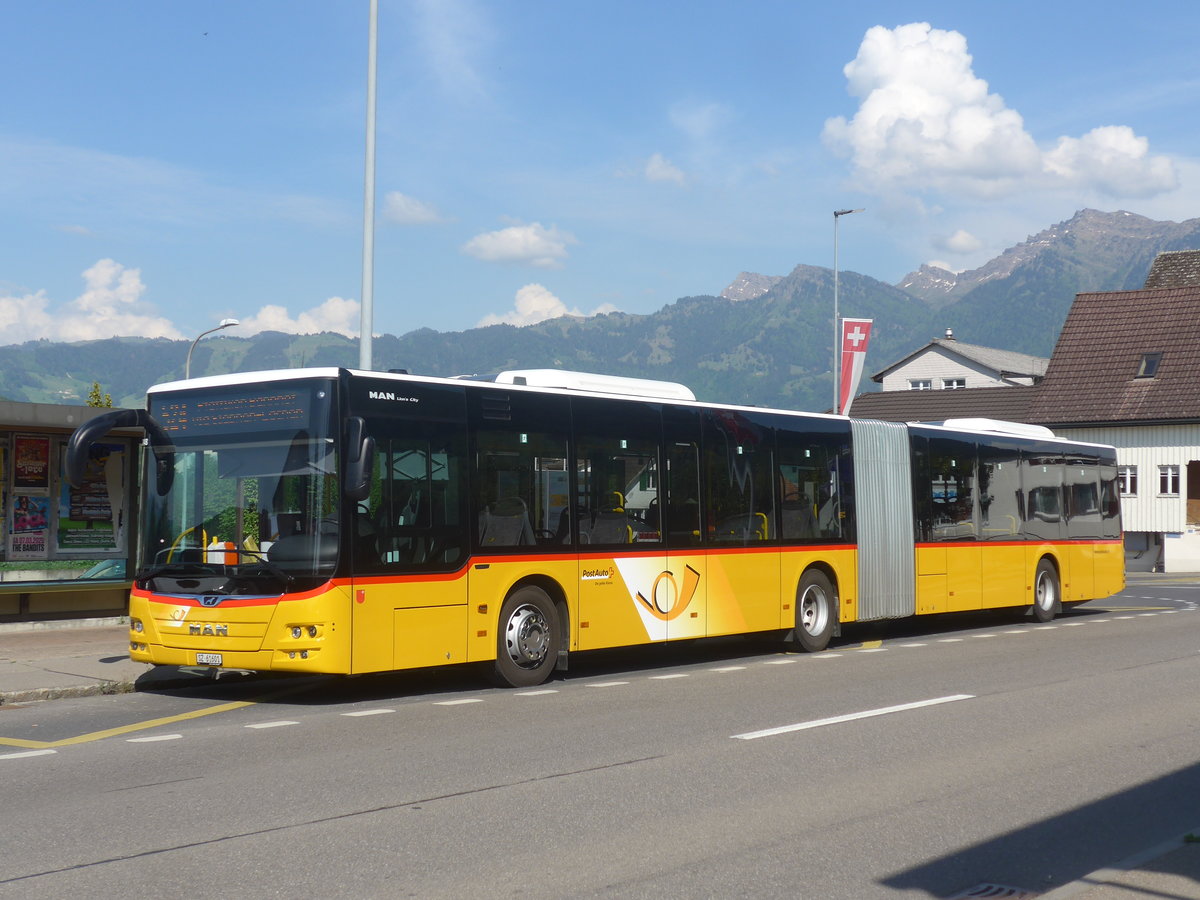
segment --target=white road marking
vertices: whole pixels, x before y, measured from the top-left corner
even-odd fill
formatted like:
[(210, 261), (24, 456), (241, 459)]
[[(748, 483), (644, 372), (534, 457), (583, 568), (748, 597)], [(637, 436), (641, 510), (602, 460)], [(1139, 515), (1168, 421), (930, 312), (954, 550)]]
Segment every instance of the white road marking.
[(271, 722), (261, 723), (247, 725), (244, 727), (251, 729), (265, 729), (296, 725), (301, 723), (291, 720), (280, 720)]
[(175, 733), (171, 734), (156, 735), (129, 739), (125, 742), (134, 743), (150, 743), (177, 740), (182, 738), (182, 734)]
[(453, 706), (478, 703), (483, 701), (479, 698), (465, 698), (461, 699), (444, 701), (435, 701), (433, 705), (448, 706)]
[(389, 708), (377, 708), (365, 710), (343, 713), (342, 715), (346, 717), (365, 717), (386, 714), (395, 712), (396, 710)]
[(541, 689), (539, 690), (535, 690), (516, 692), (515, 696), (540, 696), (558, 693), (558, 689)]
[(765, 663), (769, 665), (783, 665), (796, 663), (798, 660), (794, 658), (783, 658), (779, 659), (766, 660)]
[(0, 759), (18, 759), (57, 754), (55, 749), (43, 749), (41, 750), (33, 750), (17, 752), (0, 755)]
[(731, 738), (742, 740), (750, 740), (863, 719), (968, 699), (973, 699), (975, 695), (960, 694), (854, 713), (734, 735)]
[(710, 671), (721, 673), (725, 673), (737, 671), (742, 671), (746, 669), (746, 666), (737, 665), (735, 666), (715, 667)]
[(673, 673), (661, 675), (650, 676), (650, 680), (669, 680), (689, 677), (687, 673)]
[(631, 682), (625, 681), (613, 681), (611, 682), (606, 682), (590, 683), (583, 686), (593, 688), (604, 688), (627, 685)]

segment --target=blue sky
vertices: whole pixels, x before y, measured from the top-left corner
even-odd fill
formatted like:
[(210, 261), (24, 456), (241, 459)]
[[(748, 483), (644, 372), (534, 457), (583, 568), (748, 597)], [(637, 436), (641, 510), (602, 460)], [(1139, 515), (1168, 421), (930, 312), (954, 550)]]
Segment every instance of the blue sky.
[[(611, 309), (647, 314), (683, 296), (718, 293), (743, 270), (784, 275), (799, 263), (832, 266), (832, 210), (865, 207), (840, 223), (840, 266), (892, 283), (924, 261), (970, 269), (1081, 208), (1118, 209), (1175, 221), (1200, 216), (1198, 5), (1186, 3), (888, 3), (708, 2), (380, 0), (374, 332), (399, 334), (425, 327), (443, 331)], [(0, 5), (6, 67), (0, 110), (0, 344), (133, 334), (190, 338), (226, 317), (239, 317), (243, 336), (264, 329), (358, 333), (361, 273), (367, 0), (207, 0), (11, 3)]]

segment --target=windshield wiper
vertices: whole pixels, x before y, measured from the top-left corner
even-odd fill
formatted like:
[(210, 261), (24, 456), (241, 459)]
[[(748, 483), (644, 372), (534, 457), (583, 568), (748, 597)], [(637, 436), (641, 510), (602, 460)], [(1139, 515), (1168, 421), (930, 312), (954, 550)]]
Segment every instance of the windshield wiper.
[[(295, 577), (276, 564), (269, 561), (263, 551), (234, 548), (227, 548), (218, 552), (236, 554), (239, 559), (243, 556), (249, 557), (249, 564), (261, 566), (265, 572), (279, 579), (287, 590), (294, 586)], [(249, 575), (255, 573), (249, 572), (233, 572), (233, 577)]]
[(135, 573), (134, 580), (141, 581), (162, 575), (171, 575), (184, 576), (201, 574), (215, 576), (221, 574), (215, 567), (210, 564), (196, 562), (183, 561), (155, 564), (142, 567)]

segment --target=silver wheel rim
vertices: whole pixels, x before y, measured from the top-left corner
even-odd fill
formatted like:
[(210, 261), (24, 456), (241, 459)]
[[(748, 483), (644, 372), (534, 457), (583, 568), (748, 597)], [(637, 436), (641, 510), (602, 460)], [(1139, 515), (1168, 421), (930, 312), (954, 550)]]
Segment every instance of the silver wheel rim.
[(1043, 571), (1038, 574), (1035, 596), (1035, 601), (1040, 609), (1045, 610), (1049, 610), (1053, 608), (1055, 600), (1055, 590), (1053, 580), (1047, 572)]
[(815, 585), (811, 585), (805, 589), (800, 598), (798, 612), (798, 626), (806, 633), (813, 636), (821, 634), (826, 628), (829, 615), (829, 605), (824, 591)]
[(535, 668), (545, 660), (548, 651), (550, 640), (550, 628), (546, 618), (536, 607), (529, 605), (522, 605), (515, 610), (508, 620), (505, 631), (505, 642), (508, 655), (515, 664), (523, 668)]

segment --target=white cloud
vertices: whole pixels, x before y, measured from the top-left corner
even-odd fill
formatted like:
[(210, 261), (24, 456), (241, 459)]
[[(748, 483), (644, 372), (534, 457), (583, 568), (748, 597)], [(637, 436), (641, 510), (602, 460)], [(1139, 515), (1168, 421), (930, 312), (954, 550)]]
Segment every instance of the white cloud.
[(934, 238), (934, 245), (940, 249), (946, 250), (956, 253), (971, 253), (981, 249), (984, 245), (982, 240), (967, 231), (960, 229), (948, 236)]
[(1044, 152), (1025, 129), (1022, 117), (975, 75), (964, 35), (931, 27), (928, 23), (913, 23), (890, 29), (877, 25), (866, 32), (855, 59), (844, 67), (850, 94), (860, 99), (859, 111), (848, 121), (840, 116), (826, 121), (823, 135), (829, 147), (850, 156), (858, 179), (866, 189), (911, 191), (950, 190), (982, 196), (1000, 195), (1023, 189), (1064, 187), (1097, 189), (1114, 197), (1150, 195), (1175, 188), (1175, 173), (1169, 158), (1148, 156), (1148, 143), (1124, 126), (1097, 129), (1082, 138), (1060, 138), (1056, 147)]
[(94, 340), (117, 336), (163, 337), (177, 339), (184, 337), (169, 320), (158, 315), (153, 306), (142, 301), (145, 287), (140, 278), (140, 270), (127, 268), (111, 259), (103, 259), (82, 273), (86, 287), (83, 293), (73, 300), (55, 307), (42, 290), (22, 296), (0, 296), (0, 329), (7, 344), (43, 338), (64, 341)]
[(492, 42), (491, 32), (483, 10), (469, 0), (418, 0), (412, 5), (416, 14), (413, 18), (414, 31), (428, 66), (444, 93), (459, 101), (468, 103), (486, 99), (488, 92), (486, 83), (480, 73), (480, 64), (485, 52)]
[[(479, 321), (476, 327), (483, 327), (499, 324), (509, 324), (520, 327), (566, 315), (581, 317), (585, 314), (576, 309), (570, 309), (555, 295), (543, 285), (536, 283), (531, 283), (519, 289), (515, 295), (514, 310), (502, 315), (490, 314)], [(616, 311), (616, 307), (609, 304), (604, 304), (586, 315), (589, 317)]]
[(707, 139), (730, 119), (730, 113), (727, 107), (716, 103), (681, 102), (674, 105), (668, 113), (669, 119), (673, 125), (694, 141), (703, 141)]
[(546, 228), (537, 222), (526, 225), (518, 225), (478, 235), (462, 246), (461, 250), (468, 255), (487, 262), (519, 263), (542, 268), (559, 268), (567, 255), (567, 245), (579, 243), (574, 236), (553, 226)]
[(386, 222), (409, 225), (435, 224), (447, 221), (433, 206), (397, 191), (391, 191), (384, 196), (382, 215)]
[(1070, 183), (1095, 187), (1115, 196), (1150, 196), (1175, 187), (1178, 182), (1175, 169), (1171, 161), (1164, 156), (1148, 157), (1149, 141), (1136, 135), (1129, 126), (1106, 126), (1096, 128), (1080, 138), (1061, 137), (1055, 147), (1045, 155), (1044, 166), (1049, 173)]
[(682, 170), (667, 160), (659, 153), (654, 153), (646, 163), (644, 174), (647, 180), (653, 182), (670, 182), (682, 185), (686, 184), (686, 178)]
[(292, 334), (307, 334), (323, 332), (336, 332), (355, 338), (359, 332), (361, 306), (359, 301), (334, 296), (314, 308), (301, 312), (293, 319), (287, 307), (271, 304), (262, 307), (254, 316), (242, 320), (236, 334), (247, 336), (264, 331), (276, 331)]

